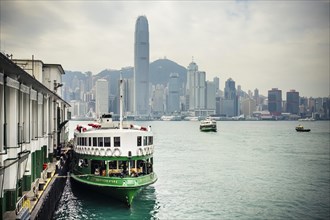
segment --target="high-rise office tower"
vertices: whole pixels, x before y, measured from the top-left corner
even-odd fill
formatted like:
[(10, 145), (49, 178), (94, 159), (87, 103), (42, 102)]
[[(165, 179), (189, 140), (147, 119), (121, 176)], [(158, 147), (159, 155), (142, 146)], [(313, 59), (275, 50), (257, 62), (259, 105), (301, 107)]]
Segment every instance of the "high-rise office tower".
[(109, 98), (108, 81), (104, 79), (100, 79), (96, 81), (96, 103), (96, 112), (97, 116), (99, 116), (104, 113), (108, 113), (109, 111)]
[(235, 80), (234, 82), (232, 79), (233, 78), (229, 78), (225, 83), (225, 91), (224, 98), (227, 99), (233, 100), (236, 96)]
[(215, 77), (214, 76), (213, 81), (215, 85), (216, 97), (220, 96), (220, 89), (219, 91), (220, 87), (219, 88), (220, 84), (220, 80), (219, 77)]
[(216, 108), (216, 81), (207, 81), (206, 84), (206, 109), (215, 110)]
[(192, 111), (198, 110), (205, 109), (206, 105), (205, 98), (206, 87), (205, 89), (206, 76), (206, 73), (203, 71), (198, 71), (198, 67), (196, 63), (195, 62), (191, 62), (188, 67), (187, 72), (187, 92), (189, 100), (188, 104), (189, 108), (188, 109)]
[(221, 114), (223, 114), (227, 116), (228, 117), (238, 116), (239, 111), (238, 110), (238, 97), (236, 92), (235, 81), (230, 78), (225, 82), (224, 94), (224, 98), (222, 101), (222, 107)]
[(282, 91), (276, 88), (272, 88), (274, 89), (268, 91), (268, 109), (271, 114), (276, 116), (281, 115), (282, 111)]
[(137, 19), (135, 29), (134, 57), (134, 97), (135, 115), (145, 115), (149, 114), (150, 110), (149, 105), (149, 38), (148, 21), (145, 16), (139, 16)]
[(287, 112), (288, 112), (292, 114), (298, 114), (299, 112), (299, 92), (298, 92), (294, 90), (290, 90), (286, 95), (287, 107)]
[(179, 112), (180, 110), (180, 98), (179, 89), (180, 91), (179, 74), (177, 73), (172, 73), (171, 72), (170, 77), (168, 84), (168, 97), (167, 108), (167, 112), (171, 113), (174, 112)]
[(195, 82), (195, 77), (196, 73), (198, 70), (198, 66), (195, 62), (191, 62), (188, 67), (187, 70), (187, 77), (186, 96), (186, 106), (187, 110), (193, 110), (195, 106), (195, 92), (196, 92), (194, 88)]

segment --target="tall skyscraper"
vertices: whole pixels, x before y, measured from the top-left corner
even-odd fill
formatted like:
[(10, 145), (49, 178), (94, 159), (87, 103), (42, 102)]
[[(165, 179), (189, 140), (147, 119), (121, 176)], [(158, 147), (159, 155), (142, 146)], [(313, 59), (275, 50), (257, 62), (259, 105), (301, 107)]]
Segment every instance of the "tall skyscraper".
[(96, 81), (96, 103), (96, 112), (97, 116), (99, 116), (104, 113), (108, 113), (109, 111), (109, 96), (108, 81), (104, 79), (100, 79)]
[(191, 111), (193, 111), (205, 109), (206, 105), (205, 98), (206, 86), (205, 88), (206, 78), (206, 73), (203, 71), (198, 71), (198, 67), (196, 63), (195, 62), (191, 62), (188, 67), (187, 72), (187, 92), (189, 100), (188, 104), (189, 108), (187, 108)]
[(135, 33), (134, 56), (134, 97), (135, 115), (147, 115), (150, 113), (149, 100), (149, 38), (148, 21), (145, 16), (139, 16), (137, 19), (135, 29)]
[(171, 113), (174, 112), (179, 112), (180, 110), (180, 96), (179, 92), (180, 88), (179, 79), (179, 74), (177, 73), (172, 73), (171, 72), (170, 77), (168, 84), (168, 97), (167, 108), (167, 112)]
[(281, 115), (282, 111), (282, 91), (276, 88), (272, 88), (274, 89), (268, 91), (268, 109), (271, 114), (276, 116)]
[(292, 114), (298, 114), (299, 112), (299, 92), (298, 92), (294, 90), (290, 90), (286, 95), (287, 107), (287, 112), (288, 112)]
[(238, 116), (239, 111), (238, 104), (238, 97), (236, 92), (235, 81), (230, 78), (225, 82), (224, 94), (224, 98), (222, 101), (222, 107), (221, 114), (225, 115), (228, 117)]
[(206, 109), (213, 110), (217, 109), (216, 108), (216, 82), (214, 81), (206, 81)]
[(196, 73), (198, 70), (198, 66), (195, 62), (191, 62), (188, 67), (187, 70), (187, 77), (186, 96), (186, 109), (189, 110), (193, 110), (195, 105), (195, 92), (196, 92), (194, 88), (195, 82), (195, 77)]

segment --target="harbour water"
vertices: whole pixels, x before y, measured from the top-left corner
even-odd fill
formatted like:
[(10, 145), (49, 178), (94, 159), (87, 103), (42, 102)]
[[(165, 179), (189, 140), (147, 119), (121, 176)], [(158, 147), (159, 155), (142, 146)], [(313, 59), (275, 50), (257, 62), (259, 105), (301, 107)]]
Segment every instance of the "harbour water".
[[(158, 176), (158, 182), (144, 189), (134, 200), (132, 207), (128, 208), (123, 204), (92, 192), (83, 192), (72, 188), (69, 179), (53, 219), (184, 219), (330, 219), (330, 128), (329, 121), (302, 122), (292, 121), (217, 121), (218, 133), (203, 133), (199, 131), (199, 122), (185, 121), (176, 121), (170, 122), (153, 121), (151, 122), (137, 122), (141, 125), (151, 125), (154, 132), (155, 151), (154, 156), (154, 169)], [(299, 122), (312, 132), (302, 133), (294, 131)], [(71, 131), (77, 123), (84, 124), (89, 122), (70, 122)]]

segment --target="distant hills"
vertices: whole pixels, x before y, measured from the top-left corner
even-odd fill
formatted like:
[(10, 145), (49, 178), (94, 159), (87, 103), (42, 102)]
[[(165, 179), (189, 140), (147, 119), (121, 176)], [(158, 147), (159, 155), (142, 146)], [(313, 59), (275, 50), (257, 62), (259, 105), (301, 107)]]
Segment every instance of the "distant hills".
[[(184, 67), (168, 59), (159, 59), (150, 63), (149, 70), (149, 76), (150, 82), (154, 85), (158, 84), (162, 84), (166, 86), (169, 80), (170, 73), (179, 73), (180, 84), (186, 84), (187, 78), (187, 69)], [(104, 78), (108, 80), (110, 84), (110, 94), (116, 94), (118, 90), (118, 82), (120, 75), (121, 71), (123, 78), (133, 78), (134, 71), (133, 67), (127, 67), (120, 70), (116, 70), (106, 69), (95, 75), (94, 76), (95, 79)], [(73, 79), (86, 80), (86, 74), (78, 71), (73, 71), (65, 70), (66, 74), (63, 76), (62, 81), (67, 85), (72, 85)]]

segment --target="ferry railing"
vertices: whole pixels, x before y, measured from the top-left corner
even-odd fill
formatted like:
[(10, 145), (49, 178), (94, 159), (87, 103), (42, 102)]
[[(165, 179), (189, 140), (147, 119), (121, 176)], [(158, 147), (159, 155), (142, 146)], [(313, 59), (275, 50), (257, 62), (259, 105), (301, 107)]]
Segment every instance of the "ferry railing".
[(25, 208), (29, 210), (31, 209), (31, 206), (30, 201), (25, 194), (17, 201), (15, 211), (16, 216), (17, 214), (21, 212), (23, 208)]

